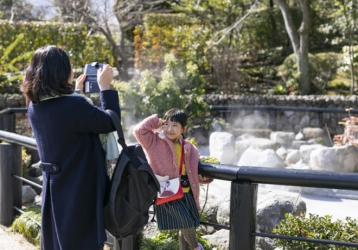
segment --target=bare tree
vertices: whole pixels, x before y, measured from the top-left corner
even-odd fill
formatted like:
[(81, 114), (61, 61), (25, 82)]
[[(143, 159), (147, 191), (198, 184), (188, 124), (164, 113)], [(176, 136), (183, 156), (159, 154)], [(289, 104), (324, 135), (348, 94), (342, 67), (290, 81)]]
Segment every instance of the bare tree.
[(44, 15), (44, 13), (40, 10), (34, 7), (29, 1), (13, 0), (0, 0), (0, 15), (2, 16), (0, 19), (3, 19), (11, 21), (36, 21), (41, 20), (41, 19)]
[(53, 19), (53, 20), (61, 22), (65, 22), (80, 23), (84, 22), (84, 19), (86, 17), (76, 10), (91, 9), (91, 0), (77, 0), (69, 1), (57, 0), (53, 0), (53, 3), (56, 9), (57, 14)]
[(125, 48), (126, 32), (132, 29), (137, 25), (142, 23), (143, 16), (149, 13), (156, 13), (171, 12), (166, 3), (168, 0), (116, 0), (113, 6), (109, 6), (109, 0), (103, 0), (101, 3), (96, 5), (97, 7), (80, 6), (72, 9), (83, 17), (83, 22), (93, 29), (95, 31), (101, 32), (107, 39), (112, 49), (112, 53), (114, 60), (115, 67), (118, 69), (120, 79), (125, 81), (129, 79), (128, 68), (128, 59), (133, 55)]
[(297, 62), (298, 66), (299, 77), (300, 85), (300, 94), (305, 95), (311, 93), (311, 84), (309, 74), (309, 59), (308, 55), (309, 51), (309, 42), (310, 20), (310, 13), (309, 15), (310, 5), (309, 0), (300, 0), (298, 1), (300, 5), (302, 13), (302, 20), (299, 29), (296, 29), (288, 6), (285, 0), (275, 0), (279, 7), (283, 16), (285, 24), (286, 30), (290, 39)]

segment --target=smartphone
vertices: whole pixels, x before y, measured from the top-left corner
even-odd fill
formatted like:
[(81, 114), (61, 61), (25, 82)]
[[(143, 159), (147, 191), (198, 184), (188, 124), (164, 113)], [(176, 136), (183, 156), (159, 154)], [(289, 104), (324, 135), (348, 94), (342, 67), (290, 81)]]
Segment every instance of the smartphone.
[(105, 64), (101, 63), (94, 62), (90, 64), (85, 64), (84, 71), (85, 76), (86, 74), (86, 78), (84, 82), (84, 87), (83, 91), (85, 94), (92, 93), (99, 93), (100, 91), (97, 80), (97, 73), (98, 69), (102, 68), (102, 70), (104, 65)]

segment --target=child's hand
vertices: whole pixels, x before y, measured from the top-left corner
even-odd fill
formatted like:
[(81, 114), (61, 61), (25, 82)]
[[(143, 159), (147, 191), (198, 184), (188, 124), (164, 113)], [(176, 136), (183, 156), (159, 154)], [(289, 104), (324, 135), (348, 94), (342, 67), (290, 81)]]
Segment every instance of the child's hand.
[(163, 126), (166, 122), (166, 120), (160, 119), (159, 118), (158, 126), (159, 128)]
[(214, 180), (211, 178), (203, 177), (203, 176), (199, 174), (198, 177), (199, 175), (199, 182), (204, 183), (210, 183)]
[(80, 90), (80, 93), (83, 94), (83, 89), (84, 85), (83, 84), (86, 78), (86, 75), (82, 74), (76, 79), (76, 84), (75, 88), (76, 90)]

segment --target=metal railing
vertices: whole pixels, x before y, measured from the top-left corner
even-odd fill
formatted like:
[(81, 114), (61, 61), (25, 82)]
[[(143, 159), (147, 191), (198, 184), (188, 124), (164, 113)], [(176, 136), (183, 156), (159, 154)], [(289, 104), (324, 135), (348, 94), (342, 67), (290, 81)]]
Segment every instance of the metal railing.
[[(353, 173), (343, 173), (323, 171), (304, 170), (238, 166), (219, 164), (200, 163), (199, 168), (199, 172), (205, 176), (231, 182), (230, 207), (230, 226), (225, 228), (230, 230), (229, 245), (229, 250), (251, 250), (255, 249), (255, 237), (259, 237), (280, 238), (290, 240), (349, 246), (358, 247), (358, 243), (353, 243), (318, 239), (314, 239), (281, 235), (256, 232), (256, 211), (258, 184), (269, 184), (321, 188), (328, 188), (352, 190), (358, 190), (358, 175)], [(21, 170), (21, 146), (35, 148), (36, 144), (35, 139), (4, 131), (0, 131), (0, 139), (12, 143), (0, 143), (0, 202), (2, 205), (0, 212), (0, 223), (8, 227), (12, 223), (15, 213), (21, 210), (21, 186), (23, 180)], [(131, 250), (135, 247), (123, 247), (122, 249)], [(127, 244), (134, 246), (131, 242)]]

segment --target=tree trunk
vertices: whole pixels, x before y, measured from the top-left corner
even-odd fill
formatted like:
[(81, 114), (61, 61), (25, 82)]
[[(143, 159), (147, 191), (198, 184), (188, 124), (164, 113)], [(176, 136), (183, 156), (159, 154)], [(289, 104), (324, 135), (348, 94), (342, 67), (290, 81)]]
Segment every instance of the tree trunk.
[(350, 94), (353, 95), (354, 93), (355, 76), (354, 75), (354, 46), (355, 45), (351, 44), (349, 46), (349, 53), (350, 65), (351, 81)]
[(300, 60), (299, 64), (300, 78), (300, 91), (302, 95), (306, 95), (311, 93), (311, 85), (309, 73), (309, 55), (308, 57), (309, 51), (309, 32), (310, 28), (309, 5), (309, 0), (301, 0), (300, 2), (302, 13), (302, 19), (301, 26), (298, 31), (300, 35), (300, 45), (299, 54)]
[(123, 36), (124, 35), (121, 35), (120, 40), (120, 54), (122, 65), (122, 71), (121, 80), (126, 81), (130, 80), (129, 79), (128, 68), (128, 54), (126, 53), (125, 44), (125, 40)]
[(309, 8), (309, 0), (300, 0), (300, 4), (302, 12), (302, 20), (300, 28), (296, 30), (290, 13), (289, 8), (285, 0), (275, 0), (279, 7), (283, 16), (284, 21), (287, 32), (290, 39), (293, 50), (297, 60), (299, 77), (300, 91), (300, 95), (306, 95), (311, 93), (311, 84), (309, 74), (309, 59), (308, 55), (309, 51), (308, 47), (310, 23)]
[[(126, 54), (123, 50), (121, 51), (124, 47), (124, 40), (121, 34), (120, 44), (118, 49), (118, 47), (109, 29), (110, 28), (104, 29), (98, 26), (98, 30), (104, 34), (110, 44), (110, 45), (112, 49), (112, 53), (114, 60), (114, 65), (118, 71), (119, 77), (118, 75), (119, 80), (126, 81), (130, 80), (129, 79), (128, 72), (128, 59)], [(122, 62), (122, 66), (118, 59), (121, 58)]]

